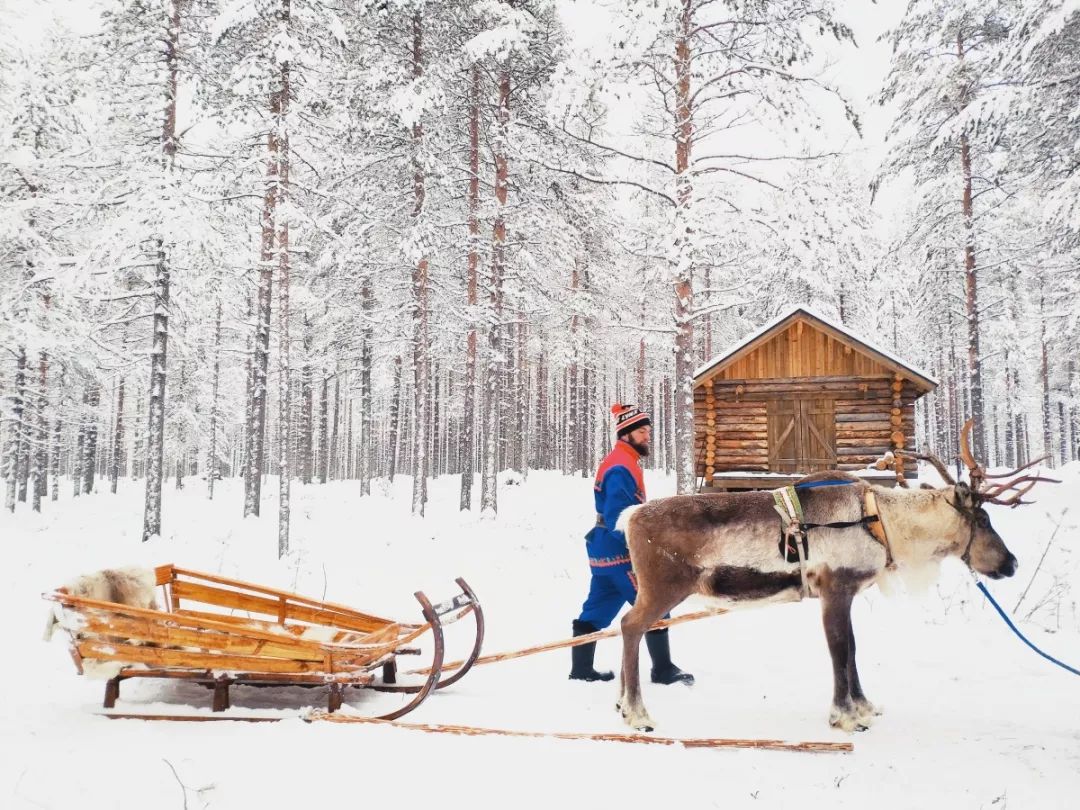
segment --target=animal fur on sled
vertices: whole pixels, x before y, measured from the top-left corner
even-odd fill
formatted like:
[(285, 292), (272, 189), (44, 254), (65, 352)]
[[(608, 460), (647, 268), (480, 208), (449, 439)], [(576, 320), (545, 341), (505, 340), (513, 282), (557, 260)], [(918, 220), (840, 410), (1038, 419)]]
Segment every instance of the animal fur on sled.
[[(155, 596), (156, 578), (154, 570), (138, 567), (127, 567), (114, 569), (106, 569), (78, 577), (62, 586), (70, 595), (101, 601), (116, 603), (138, 608), (155, 610), (159, 609)], [(95, 678), (111, 678), (123, 667), (123, 663), (83, 660), (83, 674)], [(67, 624), (69, 618), (61, 604), (53, 604), (50, 608), (44, 635), (45, 640), (50, 641), (58, 624), (77, 633), (78, 629)]]

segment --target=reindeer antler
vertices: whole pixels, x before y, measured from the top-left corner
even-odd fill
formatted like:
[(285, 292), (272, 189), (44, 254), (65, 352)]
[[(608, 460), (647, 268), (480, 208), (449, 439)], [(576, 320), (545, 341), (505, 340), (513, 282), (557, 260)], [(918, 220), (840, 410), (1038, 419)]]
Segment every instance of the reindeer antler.
[(937, 470), (947, 485), (955, 485), (955, 481), (950, 473), (946, 464), (935, 455), (928, 453), (919, 453), (907, 451), (897, 451), (898, 454), (907, 458), (911, 458), (928, 462)]
[[(1013, 507), (1031, 502), (1021, 500), (1038, 482), (1060, 483), (1059, 480), (1037, 475), (1024, 475), (1016, 477), (1018, 473), (1031, 468), (1045, 460), (1046, 456), (1040, 457), (1009, 472), (994, 474), (987, 474), (983, 466), (976, 462), (971, 452), (969, 442), (973, 419), (969, 419), (965, 422), (961, 435), (961, 456), (968, 468), (972, 487), (981, 501)], [(986, 485), (986, 479), (1007, 479), (1011, 479), (991, 486)], [(1010, 497), (1001, 497), (1010, 492)]]
[(970, 448), (970, 436), (974, 422), (974, 418), (969, 418), (964, 424), (960, 435), (961, 457), (968, 469), (971, 488), (976, 491), (980, 490), (985, 476), (985, 469), (979, 464), (975, 460)]
[[(980, 497), (987, 502), (1013, 507), (1029, 502), (1020, 499), (1039, 482), (1060, 483), (1060, 480), (1038, 475), (1025, 475), (1018, 478), (985, 489), (980, 493)], [(1007, 498), (1000, 497), (1011, 490), (1012, 496)]]
[[(1031, 502), (1021, 499), (1039, 482), (1060, 483), (1057, 479), (1031, 474), (1016, 476), (1045, 460), (1045, 456), (1029, 462), (1011, 471), (993, 474), (986, 473), (985, 468), (975, 460), (970, 447), (970, 437), (974, 419), (968, 419), (963, 426), (960, 437), (960, 455), (969, 471), (971, 488), (980, 501), (1013, 507)], [(927, 462), (935, 468), (947, 485), (956, 485), (955, 480), (944, 462), (934, 454), (897, 450), (895, 455)], [(986, 479), (1010, 479), (991, 485), (987, 486)], [(884, 456), (875, 466), (882, 470), (886, 461)]]

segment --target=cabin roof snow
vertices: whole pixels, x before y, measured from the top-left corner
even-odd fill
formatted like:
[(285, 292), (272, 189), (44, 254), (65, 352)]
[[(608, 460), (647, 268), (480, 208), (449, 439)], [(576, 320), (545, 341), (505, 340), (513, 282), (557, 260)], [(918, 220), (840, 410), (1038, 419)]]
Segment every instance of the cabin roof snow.
[(937, 387), (938, 383), (929, 373), (914, 366), (845, 327), (836, 323), (805, 306), (799, 305), (790, 308), (732, 346), (712, 360), (696, 369), (694, 374), (695, 384), (701, 382), (704, 377), (716, 371), (765, 342), (797, 320), (804, 320), (846, 342), (854, 344), (864, 353), (910, 378), (920, 387), (928, 391)]

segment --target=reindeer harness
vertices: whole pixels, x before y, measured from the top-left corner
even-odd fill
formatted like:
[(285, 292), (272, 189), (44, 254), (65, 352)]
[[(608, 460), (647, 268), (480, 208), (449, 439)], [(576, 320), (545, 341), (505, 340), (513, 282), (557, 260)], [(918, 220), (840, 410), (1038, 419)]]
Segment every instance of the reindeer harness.
[(774, 508), (781, 519), (781, 537), (779, 543), (780, 553), (788, 563), (799, 562), (801, 585), (801, 597), (806, 598), (809, 594), (806, 576), (806, 562), (809, 558), (808, 530), (818, 528), (845, 528), (861, 526), (884, 548), (886, 556), (886, 567), (892, 570), (895, 566), (890, 545), (881, 520), (874, 493), (869, 487), (863, 495), (863, 516), (857, 520), (822, 523), (806, 523), (797, 490), (828, 486), (852, 485), (854, 481), (835, 479), (802, 483), (773, 490)]

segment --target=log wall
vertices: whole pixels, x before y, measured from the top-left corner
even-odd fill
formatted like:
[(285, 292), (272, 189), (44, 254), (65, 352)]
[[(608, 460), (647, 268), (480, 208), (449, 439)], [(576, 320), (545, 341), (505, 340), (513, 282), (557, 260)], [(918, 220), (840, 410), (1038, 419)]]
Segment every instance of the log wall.
[(768, 401), (801, 398), (831, 398), (834, 402), (837, 467), (843, 470), (861, 469), (899, 446), (914, 451), (914, 400), (919, 392), (912, 383), (892, 375), (779, 379), (726, 379), (718, 377), (704, 383), (695, 390), (695, 456), (697, 475), (711, 481), (714, 472), (769, 471)]

